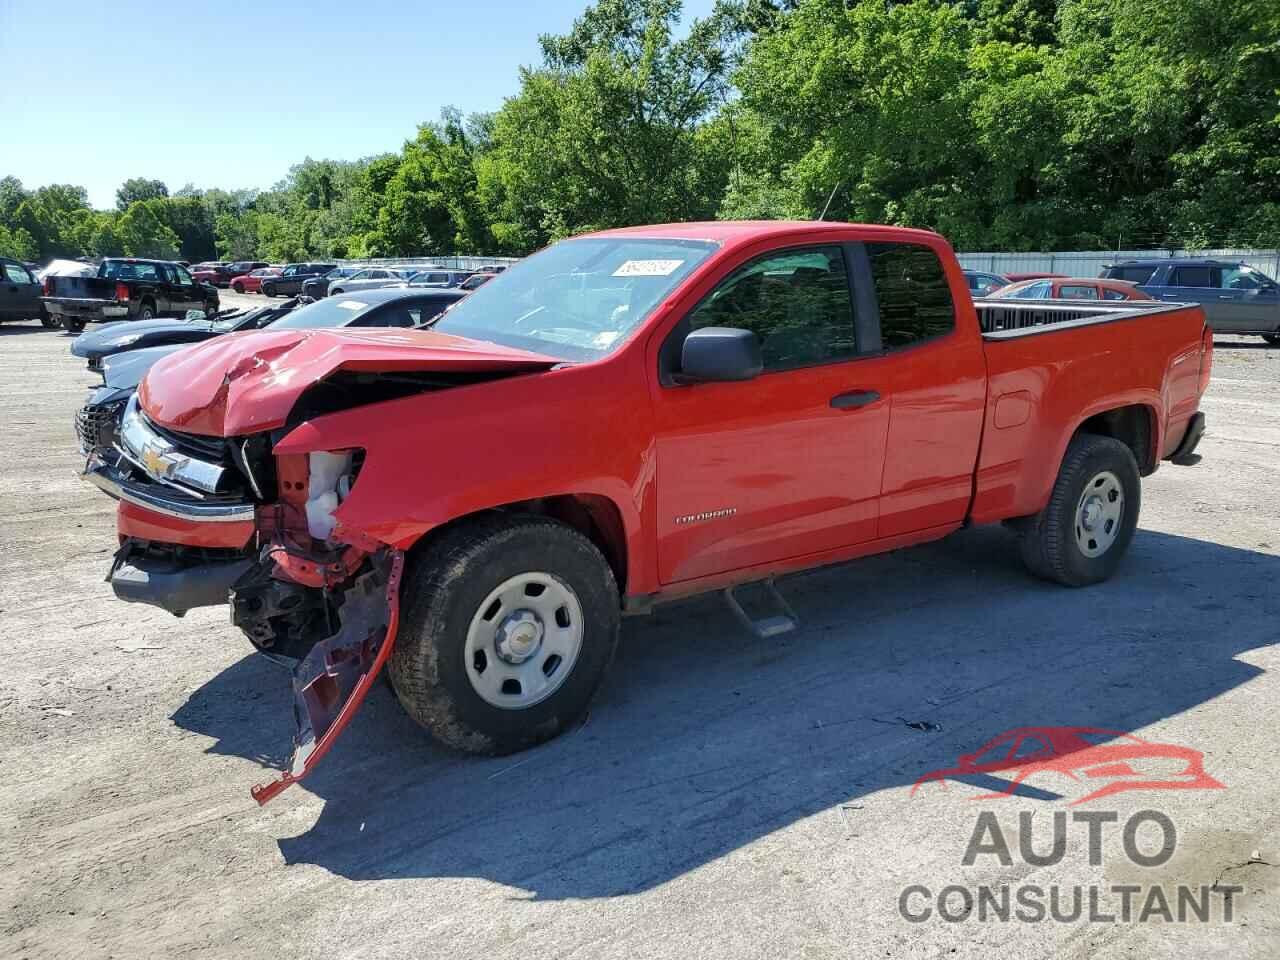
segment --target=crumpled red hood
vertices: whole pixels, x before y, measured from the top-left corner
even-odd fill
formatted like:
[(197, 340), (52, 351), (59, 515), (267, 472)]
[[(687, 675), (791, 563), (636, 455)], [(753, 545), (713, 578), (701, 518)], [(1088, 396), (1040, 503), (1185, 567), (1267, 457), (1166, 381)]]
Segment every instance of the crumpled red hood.
[(157, 362), (139, 386), (139, 404), (153, 421), (176, 430), (212, 436), (237, 436), (274, 429), (284, 425), (299, 396), (310, 386), (339, 370), (373, 372), (434, 371), (460, 372), (546, 370), (560, 361), (547, 356), (427, 330), (380, 329), (354, 330), (290, 330), (232, 333), (180, 351)]

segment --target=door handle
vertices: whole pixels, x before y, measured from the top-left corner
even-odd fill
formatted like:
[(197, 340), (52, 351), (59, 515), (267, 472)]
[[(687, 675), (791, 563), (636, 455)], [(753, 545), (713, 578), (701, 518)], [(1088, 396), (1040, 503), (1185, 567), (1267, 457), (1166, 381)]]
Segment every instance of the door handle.
[(877, 401), (882, 397), (877, 390), (856, 390), (839, 394), (831, 398), (830, 406), (835, 409), (847, 409), (865, 406)]

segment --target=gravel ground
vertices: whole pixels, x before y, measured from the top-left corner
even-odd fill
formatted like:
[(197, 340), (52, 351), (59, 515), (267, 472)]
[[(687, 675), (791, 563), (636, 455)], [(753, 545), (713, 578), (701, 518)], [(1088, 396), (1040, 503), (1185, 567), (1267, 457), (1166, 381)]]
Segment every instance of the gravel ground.
[[(457, 757), (431, 744), (381, 685), (316, 775), (262, 810), (247, 795), (286, 761), (292, 729), (288, 674), (251, 652), (222, 609), (196, 610), (183, 619), (114, 601), (103, 579), (114, 544), (113, 503), (79, 481), (70, 420), (92, 378), (67, 352), (68, 336), (25, 323), (0, 327), (0, 396), (10, 419), (0, 438), (0, 634), (10, 659), (0, 678), (0, 953), (13, 957), (626, 957), (1276, 957), (1280, 941), (1279, 820), (1280, 580), (1280, 353), (1248, 340), (1220, 340), (1199, 465), (1165, 466), (1145, 483), (1141, 527), (1119, 576), (1099, 587), (1071, 592), (1028, 578), (1004, 529), (973, 529), (929, 546), (788, 579), (783, 585), (805, 628), (772, 643), (746, 637), (715, 598), (698, 598), (625, 623), (619, 658), (585, 726), (533, 752), (494, 761)], [(1017, 726), (1109, 727), (1203, 752), (1205, 770), (1226, 789), (1136, 790), (1070, 807), (1097, 783), (1048, 774), (1011, 798), (985, 799), (981, 777), (910, 792), (913, 781)], [(907, 922), (897, 906), (904, 887), (1063, 885), (1067, 914), (1074, 886), (1138, 884), (1144, 889), (1213, 883), (1210, 922), (1056, 920), (982, 920), (949, 901), (953, 918)], [(1172, 858), (1151, 868), (1128, 862), (1117, 825), (1108, 826), (1094, 866), (1079, 810), (1115, 811), (1122, 823), (1142, 808), (1164, 812), (1178, 831)], [(1008, 866), (989, 852), (964, 865), (964, 850), (984, 810), (993, 813), (1012, 849)], [(1020, 853), (1019, 813), (1035, 814), (1024, 834), (1048, 850), (1056, 812), (1069, 817), (1061, 861), (1036, 867)], [(1237, 886), (1226, 923), (1224, 886)], [(1137, 836), (1153, 849), (1150, 823)]]

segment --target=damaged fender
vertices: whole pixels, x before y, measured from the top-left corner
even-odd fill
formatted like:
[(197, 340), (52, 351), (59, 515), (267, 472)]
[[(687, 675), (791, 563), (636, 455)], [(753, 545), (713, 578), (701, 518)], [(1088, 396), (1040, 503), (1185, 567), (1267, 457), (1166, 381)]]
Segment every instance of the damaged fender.
[(278, 780), (252, 787), (251, 794), (261, 806), (307, 775), (326, 754), (361, 705), (393, 649), (399, 622), (399, 587), (404, 561), (404, 552), (385, 547), (371, 557), (371, 569), (356, 579), (345, 595), (339, 614), (340, 627), (332, 636), (317, 643), (293, 671), (296, 728), (294, 753), (289, 768)]

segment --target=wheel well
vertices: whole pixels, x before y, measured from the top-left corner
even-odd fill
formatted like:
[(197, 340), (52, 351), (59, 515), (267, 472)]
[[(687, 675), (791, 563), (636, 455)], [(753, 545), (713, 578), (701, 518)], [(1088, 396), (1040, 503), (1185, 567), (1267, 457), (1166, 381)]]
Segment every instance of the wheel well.
[(614, 574), (621, 595), (625, 595), (627, 578), (627, 548), (624, 524), (618, 507), (607, 497), (590, 494), (568, 494), (511, 503), (476, 514), (460, 517), (431, 531), (413, 549), (437, 536), (443, 530), (471, 520), (476, 516), (496, 512), (532, 514), (550, 517), (578, 531), (600, 549)]
[(1110, 437), (1127, 445), (1132, 451), (1139, 468), (1140, 475), (1146, 476), (1154, 472), (1157, 461), (1155, 448), (1155, 435), (1152, 409), (1142, 404), (1134, 404), (1099, 413), (1089, 418), (1080, 425), (1076, 433), (1088, 433)]

